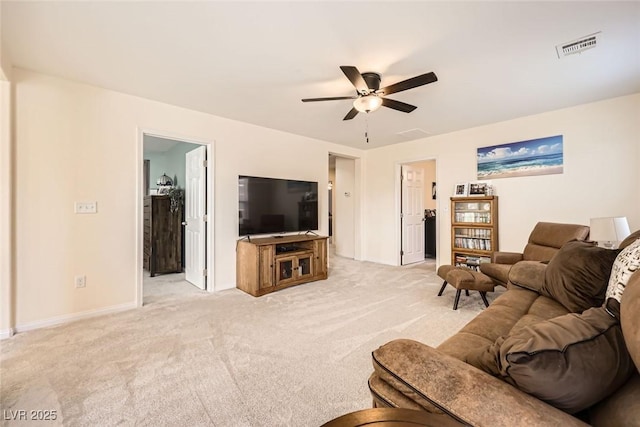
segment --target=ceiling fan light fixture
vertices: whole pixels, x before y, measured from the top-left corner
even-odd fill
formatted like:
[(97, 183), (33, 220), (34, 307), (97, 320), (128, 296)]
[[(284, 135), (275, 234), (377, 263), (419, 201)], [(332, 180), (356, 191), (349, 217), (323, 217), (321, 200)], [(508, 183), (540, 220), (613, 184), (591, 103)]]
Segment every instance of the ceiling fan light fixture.
[(382, 103), (382, 98), (374, 94), (368, 94), (368, 95), (357, 98), (353, 103), (354, 108), (360, 112), (367, 113), (375, 111), (381, 107)]

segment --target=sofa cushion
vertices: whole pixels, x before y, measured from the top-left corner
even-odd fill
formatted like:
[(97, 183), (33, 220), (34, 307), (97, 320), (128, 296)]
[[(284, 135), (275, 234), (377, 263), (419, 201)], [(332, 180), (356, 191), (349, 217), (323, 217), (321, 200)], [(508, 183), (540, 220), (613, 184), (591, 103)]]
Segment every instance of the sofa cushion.
[(606, 303), (607, 309), (614, 317), (619, 317), (620, 303), (625, 288), (632, 274), (640, 269), (640, 238), (624, 248), (615, 259), (606, 291)]
[(508, 264), (486, 263), (480, 263), (480, 271), (485, 274), (499, 281), (495, 284), (506, 285), (509, 278), (509, 273), (511, 269), (512, 265)]
[(538, 222), (530, 234), (528, 242), (523, 252), (523, 259), (537, 261), (549, 261), (566, 242), (573, 240), (583, 240), (589, 235), (589, 227), (584, 225)]
[(638, 320), (638, 313), (640, 313), (640, 272), (636, 272), (629, 280), (622, 298), (620, 314), (620, 319), (622, 330), (624, 335), (627, 348), (640, 373), (640, 323)]
[(589, 407), (607, 396), (620, 387), (636, 369), (627, 351), (618, 321), (609, 315), (603, 307), (587, 309), (583, 314), (572, 313), (522, 328), (505, 337), (501, 337), (488, 349), (470, 354), (467, 360), (471, 364), (505, 380), (525, 392), (569, 413), (575, 413)]
[(581, 312), (589, 308), (599, 306), (603, 304), (612, 266), (619, 252), (598, 247), (590, 243), (579, 241), (570, 241), (564, 245), (550, 261), (545, 271), (544, 285), (540, 288), (540, 293), (555, 299), (572, 312)]
[(509, 282), (508, 289), (514, 285), (521, 288), (538, 292), (544, 283), (545, 272), (548, 263), (537, 261), (520, 261), (513, 266), (509, 272)]
[(636, 427), (640, 426), (640, 419), (639, 415), (640, 407), (640, 376), (636, 373), (617, 391), (610, 396), (589, 409), (589, 424), (593, 427), (609, 427), (613, 426)]
[(640, 230), (636, 230), (628, 236), (620, 243), (619, 248), (622, 249), (626, 248), (626, 247), (632, 243), (633, 243), (638, 239), (640, 239)]
[(505, 292), (493, 301), (489, 308), (484, 310), (469, 322), (459, 331), (443, 342), (437, 347), (439, 351), (461, 360), (465, 360), (467, 353), (476, 348), (485, 348), (493, 344), (498, 337), (508, 334), (520, 318), (528, 312), (531, 306), (539, 296), (537, 293), (525, 290), (514, 290)]

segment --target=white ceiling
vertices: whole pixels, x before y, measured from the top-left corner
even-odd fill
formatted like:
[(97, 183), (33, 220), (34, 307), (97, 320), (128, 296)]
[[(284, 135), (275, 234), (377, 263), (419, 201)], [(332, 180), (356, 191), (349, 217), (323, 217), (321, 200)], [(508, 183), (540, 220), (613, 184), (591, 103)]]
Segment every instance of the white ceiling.
[[(2, 0), (2, 52), (17, 66), (254, 124), (365, 149), (409, 140), (397, 134), (418, 128), (433, 135), (618, 96), (640, 92), (640, 2), (488, 2), (374, 1), (206, 2), (180, 1), (35, 2)], [(368, 115), (360, 114), (350, 122), (341, 120), (351, 107), (350, 101), (302, 103), (300, 98), (353, 95), (355, 91), (338, 66), (351, 64), (360, 70), (382, 72), (382, 87), (433, 70), (440, 81), (388, 97), (418, 106), (410, 115), (385, 108)], [(601, 30), (603, 36), (597, 48), (559, 60), (554, 46)], [(368, 120), (370, 143), (365, 143), (364, 134)], [(422, 132), (412, 132), (416, 139)]]
[(177, 145), (183, 142), (176, 140), (168, 139), (150, 135), (145, 134), (143, 140), (143, 151), (145, 155), (152, 153), (164, 153), (168, 151)]

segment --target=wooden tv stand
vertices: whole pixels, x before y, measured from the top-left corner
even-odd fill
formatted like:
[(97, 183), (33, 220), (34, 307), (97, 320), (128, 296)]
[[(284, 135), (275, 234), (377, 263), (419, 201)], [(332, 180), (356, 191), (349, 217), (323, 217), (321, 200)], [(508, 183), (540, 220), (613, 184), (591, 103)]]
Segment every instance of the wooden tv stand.
[(236, 275), (237, 288), (254, 296), (259, 296), (292, 286), (313, 281), (326, 279), (328, 275), (327, 237), (310, 235), (289, 235), (280, 237), (254, 238), (250, 240), (239, 240), (237, 246)]

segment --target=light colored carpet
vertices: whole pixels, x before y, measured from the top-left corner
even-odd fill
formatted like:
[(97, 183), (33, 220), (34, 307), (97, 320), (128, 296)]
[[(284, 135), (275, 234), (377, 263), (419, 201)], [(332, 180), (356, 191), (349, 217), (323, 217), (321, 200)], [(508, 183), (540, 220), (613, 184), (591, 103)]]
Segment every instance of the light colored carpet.
[[(214, 294), (203, 293), (173, 274), (145, 289), (145, 304), (143, 308), (19, 334), (0, 343), (0, 406), (3, 412), (25, 410), (57, 410), (57, 421), (41, 425), (96, 426), (132, 425), (149, 426), (198, 425), (233, 426), (317, 426), (340, 415), (372, 406), (366, 380), (372, 371), (370, 352), (379, 346), (395, 338), (410, 338), (435, 346), (454, 333), (483, 309), (478, 293), (462, 296), (458, 311), (451, 310), (455, 291), (450, 286), (441, 298), (436, 296), (441, 284), (432, 261), (405, 267), (392, 267), (331, 256), (329, 280), (310, 283), (256, 298), (235, 289)], [(26, 425), (23, 421), (5, 425)]]

